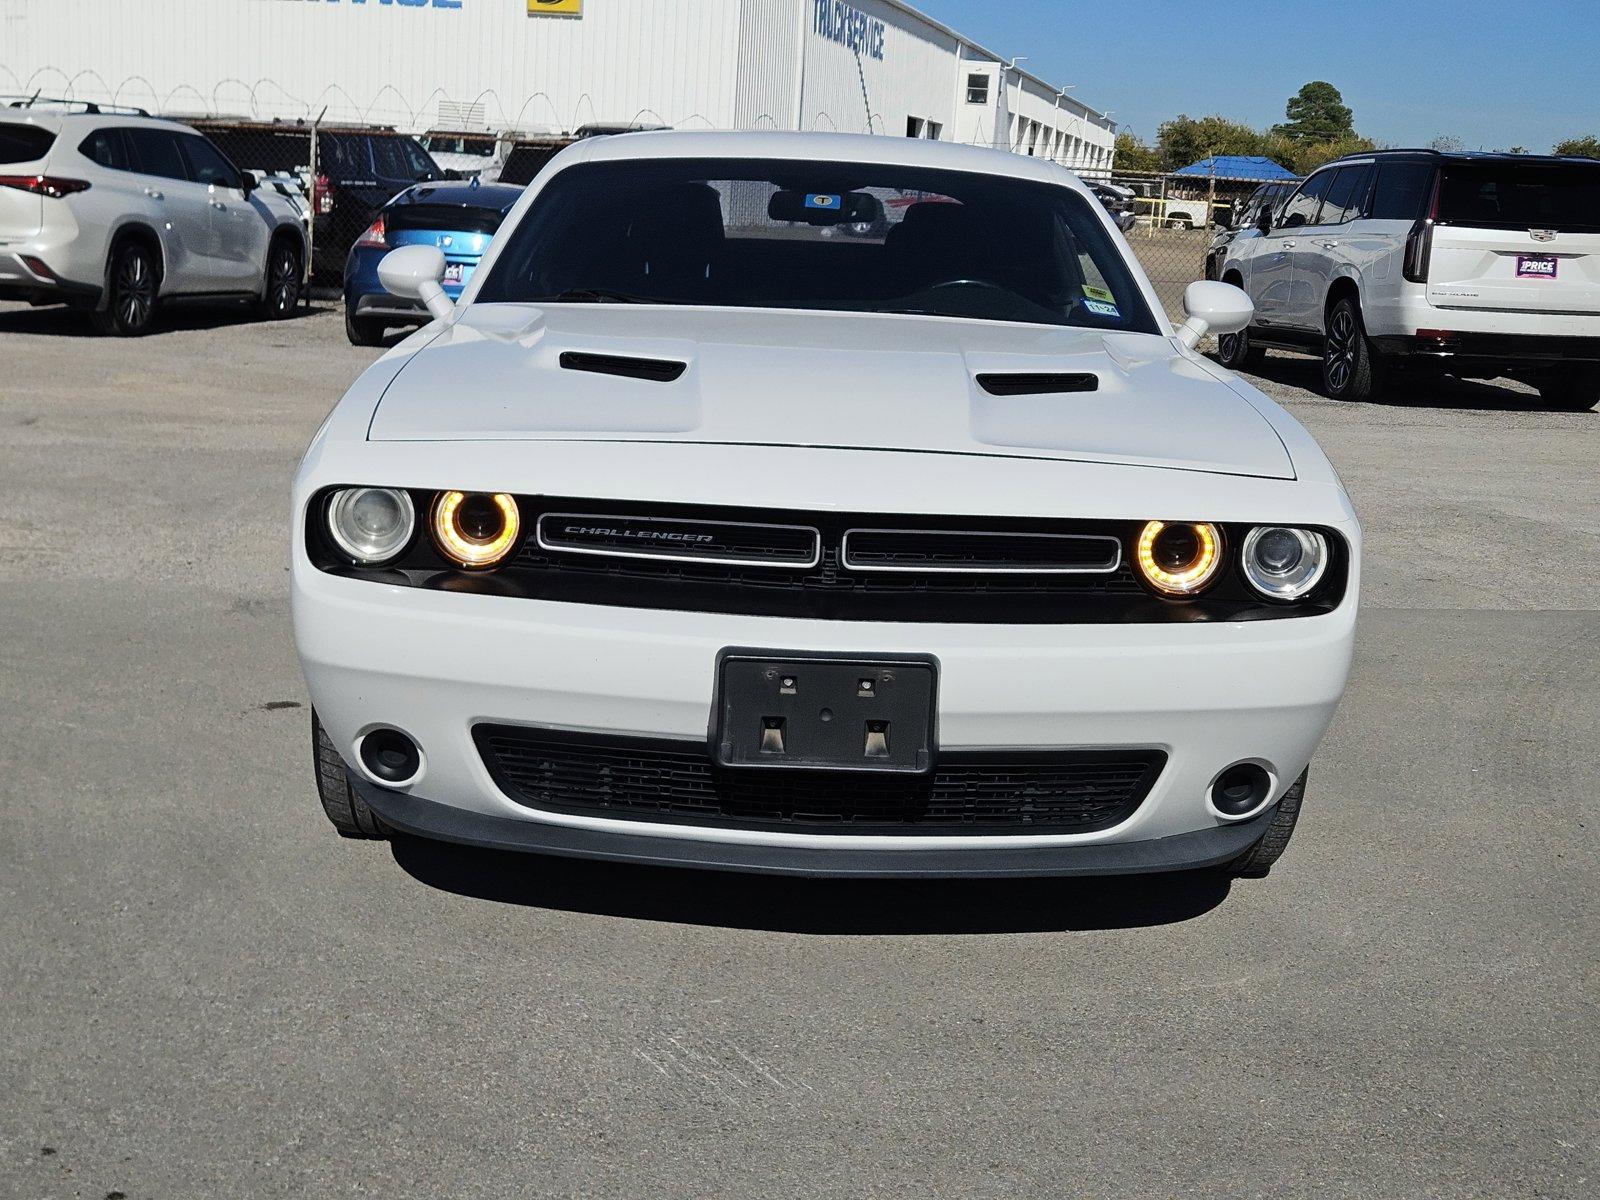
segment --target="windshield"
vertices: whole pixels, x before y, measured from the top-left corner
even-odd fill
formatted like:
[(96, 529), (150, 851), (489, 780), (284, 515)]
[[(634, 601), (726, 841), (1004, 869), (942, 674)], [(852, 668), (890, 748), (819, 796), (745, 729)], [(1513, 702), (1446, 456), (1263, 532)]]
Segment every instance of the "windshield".
[(1445, 166), (1440, 189), (1438, 219), (1442, 223), (1494, 229), (1520, 229), (1541, 228), (1562, 231), (1600, 231), (1600, 164), (1495, 162), (1451, 163)]
[(1066, 187), (997, 176), (884, 165), (789, 161), (664, 159), (578, 165), (555, 175), (514, 230), (475, 297), (480, 302), (616, 302), (918, 314), (1156, 333), (1160, 330), (1092, 202)]

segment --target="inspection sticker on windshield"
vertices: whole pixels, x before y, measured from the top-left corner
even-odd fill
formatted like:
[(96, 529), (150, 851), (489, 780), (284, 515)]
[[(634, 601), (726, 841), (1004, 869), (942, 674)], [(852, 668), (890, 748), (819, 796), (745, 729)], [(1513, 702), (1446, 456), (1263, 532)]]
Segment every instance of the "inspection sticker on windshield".
[(1094, 315), (1112, 318), (1119, 318), (1121, 313), (1115, 304), (1086, 298), (1082, 303), (1085, 310)]
[(1085, 296), (1091, 299), (1107, 303), (1114, 303), (1115, 297), (1110, 291), (1093, 285), (1083, 284), (1082, 291)]
[(835, 194), (807, 194), (805, 198), (805, 207), (809, 209), (840, 211), (842, 207), (842, 196)]

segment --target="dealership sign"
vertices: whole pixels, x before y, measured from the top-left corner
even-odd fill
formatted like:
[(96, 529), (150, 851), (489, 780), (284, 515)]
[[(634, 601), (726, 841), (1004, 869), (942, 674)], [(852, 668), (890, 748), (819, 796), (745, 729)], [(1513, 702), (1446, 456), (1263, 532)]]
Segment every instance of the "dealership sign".
[(843, 0), (814, 0), (814, 33), (836, 43), (847, 47), (859, 55), (864, 54), (881, 62), (885, 56), (886, 25), (882, 20), (872, 17)]

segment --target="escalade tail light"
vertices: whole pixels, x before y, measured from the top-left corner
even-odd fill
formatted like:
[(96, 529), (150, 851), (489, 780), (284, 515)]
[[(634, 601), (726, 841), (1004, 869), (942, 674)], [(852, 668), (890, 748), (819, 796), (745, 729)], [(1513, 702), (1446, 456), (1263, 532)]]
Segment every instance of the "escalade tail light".
[(334, 206), (334, 199), (331, 188), (331, 182), (327, 174), (318, 174), (315, 178), (313, 184), (313, 204), (316, 211), (319, 215), (326, 215), (332, 213)]
[(60, 198), (88, 190), (91, 185), (88, 181), (76, 179), (43, 175), (30, 175), (24, 176), (0, 175), (0, 187), (7, 187), (26, 191), (49, 198)]
[(1410, 282), (1427, 283), (1431, 259), (1433, 231), (1437, 218), (1439, 202), (1439, 181), (1436, 175), (1427, 207), (1427, 214), (1415, 222), (1406, 240), (1403, 262), (1403, 278)]

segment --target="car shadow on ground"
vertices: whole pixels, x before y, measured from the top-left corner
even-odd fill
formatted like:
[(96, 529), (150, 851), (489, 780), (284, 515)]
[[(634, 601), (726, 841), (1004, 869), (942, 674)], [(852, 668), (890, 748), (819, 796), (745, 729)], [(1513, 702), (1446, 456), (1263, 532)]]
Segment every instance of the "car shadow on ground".
[[(1571, 410), (1550, 409), (1537, 392), (1526, 386), (1506, 380), (1487, 381), (1463, 380), (1450, 376), (1428, 376), (1402, 372), (1396, 374), (1377, 404), (1389, 407), (1440, 408), (1474, 411), (1566, 412)], [(1321, 393), (1321, 362), (1318, 358), (1272, 352), (1256, 368), (1240, 373), (1246, 379), (1260, 378), (1279, 384), (1303, 389), (1330, 403)]]
[[(160, 309), (148, 337), (159, 337), (168, 333), (217, 329), (255, 324), (289, 323), (326, 312), (331, 306), (315, 304), (311, 307), (300, 306), (282, 322), (267, 322), (257, 315), (250, 305), (241, 302), (236, 304), (203, 305), (173, 304)], [(88, 314), (63, 306), (47, 306), (36, 308), (15, 308), (0, 310), (0, 334), (12, 333), (45, 336), (91, 338), (101, 336), (94, 328)]]
[(1060, 932), (1159, 926), (1190, 920), (1215, 909), (1229, 894), (1230, 880), (1217, 872), (1083, 879), (955, 880), (831, 880), (687, 870), (484, 850), (396, 835), (391, 847), (395, 860), (412, 877), (429, 886), (470, 898), (544, 909), (692, 925), (811, 934), (901, 935)]

